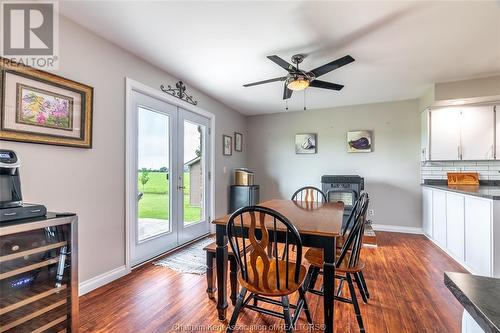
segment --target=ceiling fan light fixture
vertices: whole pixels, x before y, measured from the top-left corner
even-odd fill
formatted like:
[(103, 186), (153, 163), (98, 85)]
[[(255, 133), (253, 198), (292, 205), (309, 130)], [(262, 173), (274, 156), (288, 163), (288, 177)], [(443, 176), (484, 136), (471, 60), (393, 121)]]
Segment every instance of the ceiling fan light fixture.
[(287, 83), (287, 88), (294, 91), (298, 91), (306, 89), (309, 85), (310, 84), (309, 80), (306, 79), (302, 77), (298, 77), (300, 78), (295, 78), (291, 80)]

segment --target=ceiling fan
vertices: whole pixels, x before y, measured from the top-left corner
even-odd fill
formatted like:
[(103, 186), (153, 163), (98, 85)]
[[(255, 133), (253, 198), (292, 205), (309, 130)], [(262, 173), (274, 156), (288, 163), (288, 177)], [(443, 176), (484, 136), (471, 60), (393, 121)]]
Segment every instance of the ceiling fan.
[(301, 54), (293, 55), (291, 59), (295, 66), (289, 63), (276, 55), (267, 56), (266, 57), (284, 69), (288, 71), (288, 75), (281, 77), (260, 81), (243, 85), (244, 87), (248, 87), (278, 81), (285, 81), (283, 96), (283, 100), (289, 99), (292, 95), (293, 91), (298, 91), (306, 89), (308, 87), (313, 87), (334, 90), (341, 90), (344, 86), (339, 84), (318, 80), (317, 78), (338, 68), (355, 61), (355, 59), (348, 55), (321, 66), (316, 68), (311, 71), (306, 71), (299, 69), (299, 64), (304, 60), (305, 56)]

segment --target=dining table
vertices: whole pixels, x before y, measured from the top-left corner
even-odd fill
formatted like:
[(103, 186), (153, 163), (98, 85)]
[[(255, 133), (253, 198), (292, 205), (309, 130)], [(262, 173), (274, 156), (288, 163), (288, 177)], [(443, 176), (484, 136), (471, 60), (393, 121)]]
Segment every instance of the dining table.
[[(340, 202), (310, 202), (275, 199), (258, 204), (261, 206), (273, 209), (285, 216), (295, 226), (299, 232), (303, 246), (323, 249), (324, 256), (323, 271), (324, 296), (323, 300), (324, 304), (324, 332), (334, 332), (334, 299), (336, 248), (337, 239), (341, 234), (344, 211), (344, 204)], [(225, 215), (212, 221), (216, 226), (216, 263), (217, 285), (217, 308), (219, 321), (225, 320), (228, 305), (227, 300), (227, 281), (228, 243), (226, 230), (230, 215)], [(284, 231), (277, 230), (277, 236), (278, 242), (285, 242), (286, 236)]]

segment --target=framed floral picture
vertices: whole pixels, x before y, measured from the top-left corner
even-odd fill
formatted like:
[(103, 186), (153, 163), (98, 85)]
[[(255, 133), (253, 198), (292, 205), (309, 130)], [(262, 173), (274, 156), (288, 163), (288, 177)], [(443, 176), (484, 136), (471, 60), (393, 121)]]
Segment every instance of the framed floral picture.
[(235, 151), (240, 152), (242, 152), (242, 146), (243, 136), (241, 133), (235, 132), (234, 135), (234, 145)]
[(42, 71), (35, 69), (0, 58), (0, 140), (5, 140), (87, 148), (92, 148), (92, 116), (93, 88), (89, 86)]
[(232, 137), (227, 135), (223, 135), (223, 155), (227, 156), (231, 156), (232, 154)]

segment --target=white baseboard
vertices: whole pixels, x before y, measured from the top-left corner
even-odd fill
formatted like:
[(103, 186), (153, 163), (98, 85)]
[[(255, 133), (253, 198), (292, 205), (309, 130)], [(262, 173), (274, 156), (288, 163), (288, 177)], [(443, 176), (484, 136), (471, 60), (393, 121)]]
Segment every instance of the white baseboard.
[(111, 282), (117, 279), (130, 273), (130, 269), (129, 269), (124, 265), (99, 275), (85, 281), (79, 283), (79, 297), (91, 291)]
[(375, 231), (379, 231), (396, 232), (400, 233), (419, 234), (423, 234), (423, 232), (422, 228), (415, 227), (397, 226), (393, 225), (373, 224), (372, 226)]

